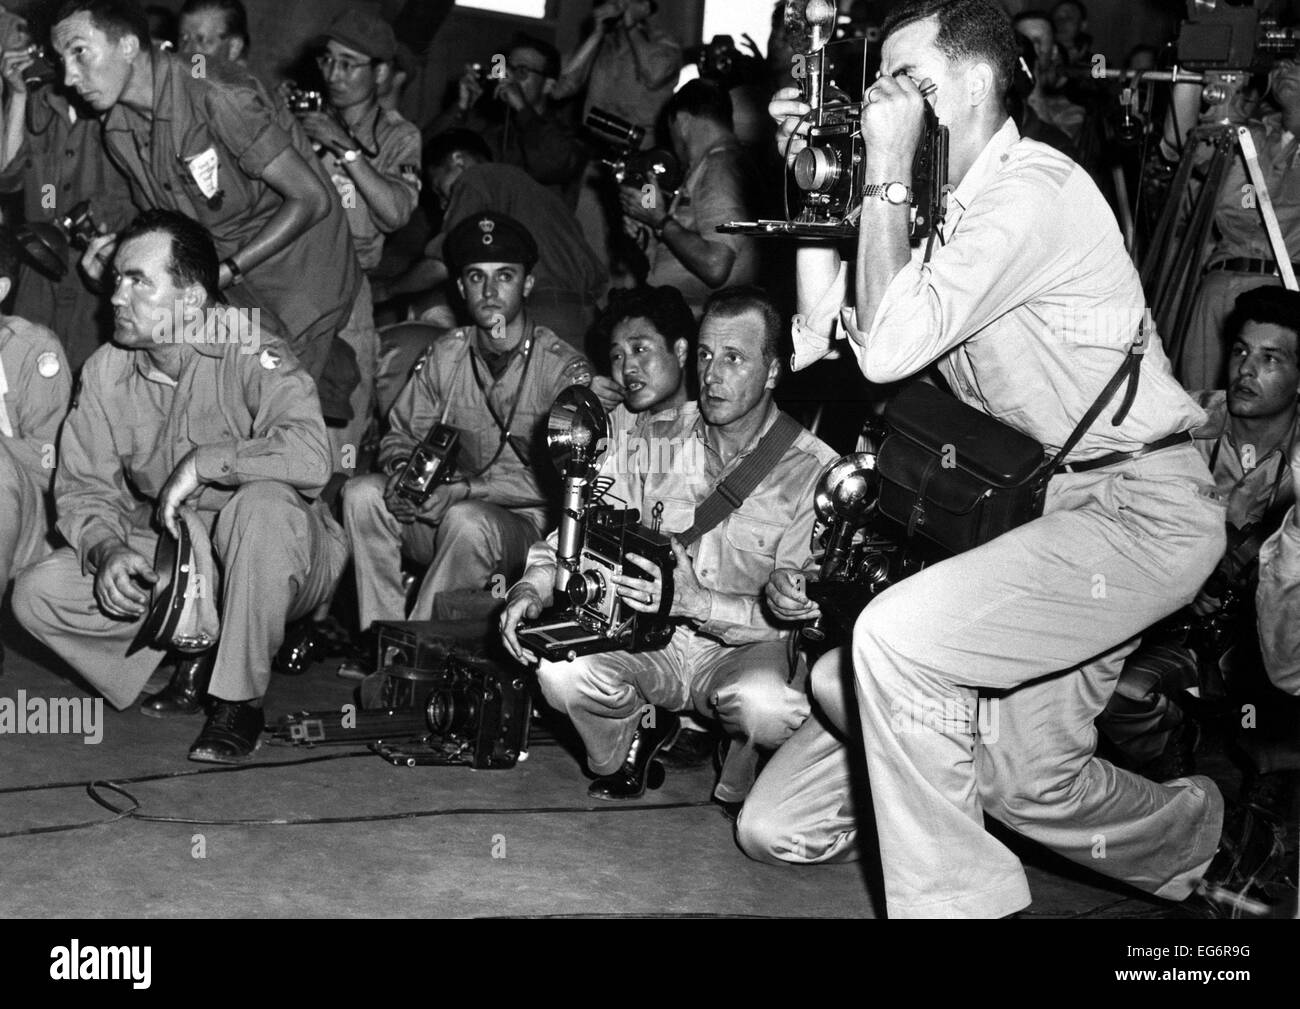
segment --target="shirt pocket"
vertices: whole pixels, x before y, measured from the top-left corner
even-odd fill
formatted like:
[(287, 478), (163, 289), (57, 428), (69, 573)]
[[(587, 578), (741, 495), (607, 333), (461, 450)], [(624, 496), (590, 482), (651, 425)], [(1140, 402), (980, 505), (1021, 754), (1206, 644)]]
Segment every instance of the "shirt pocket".
[(785, 528), (779, 524), (738, 513), (731, 517), (726, 530), (726, 541), (729, 546), (745, 554), (759, 556), (774, 561), (781, 535)]
[(175, 180), (172, 184), (190, 205), (197, 219), (211, 229), (249, 210), (240, 185), (242, 179), (241, 170), (230, 152), (216, 140), (205, 125), (200, 124), (186, 134), (174, 164)]
[(641, 517), (642, 524), (653, 528), (655, 519), (654, 511), (655, 505), (662, 504), (663, 508), (660, 518), (660, 531), (665, 535), (681, 534), (690, 528), (694, 522), (695, 504), (687, 499), (663, 497), (656, 499), (647, 498), (646, 502), (648, 509)]

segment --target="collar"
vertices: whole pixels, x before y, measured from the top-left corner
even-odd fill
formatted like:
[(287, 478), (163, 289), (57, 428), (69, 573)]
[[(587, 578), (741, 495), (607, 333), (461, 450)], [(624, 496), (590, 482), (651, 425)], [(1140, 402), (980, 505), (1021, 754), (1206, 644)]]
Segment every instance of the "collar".
[[(172, 386), (179, 384), (154, 367), (147, 351), (139, 348), (128, 351), (134, 355), (134, 365), (139, 374), (149, 380)], [(186, 344), (193, 351), (205, 356), (216, 359), (224, 357), (230, 344), (199, 342)], [(195, 359), (189, 355), (182, 355), (182, 375), (192, 366)], [(234, 346), (238, 349), (239, 345), (235, 342)]]
[(965, 211), (973, 200), (1000, 169), (1009, 149), (1021, 139), (1021, 133), (1009, 115), (1003, 125), (990, 139), (960, 183), (951, 193), (951, 198)]
[[(690, 427), (689, 436), (700, 440), (709, 451), (720, 458), (720, 454), (706, 436), (710, 425), (706, 421), (702, 412), (698, 410), (698, 402), (690, 401), (688, 407), (696, 407), (695, 411), (688, 411), (687, 407), (682, 408), (681, 417), (686, 420), (694, 413), (694, 420)], [(774, 399), (770, 399), (766, 415), (762, 423), (749, 442), (727, 465), (732, 465), (752, 452), (774, 423), (780, 411)]]
[[(471, 353), (486, 366), (488, 362), (487, 355), (479, 345), (478, 338), (477, 326), (471, 326), (466, 328)], [(524, 352), (533, 334), (526, 329), (523, 338), (509, 351), (505, 353), (504, 358), (507, 362), (512, 362)]]
[(103, 117), (105, 131), (132, 131), (132, 119), (148, 122), (171, 122), (175, 101), (164, 100), (164, 96), (171, 86), (174, 69), (170, 58), (155, 46), (150, 51), (150, 58), (153, 75), (153, 100), (151, 116), (145, 115), (119, 101)]

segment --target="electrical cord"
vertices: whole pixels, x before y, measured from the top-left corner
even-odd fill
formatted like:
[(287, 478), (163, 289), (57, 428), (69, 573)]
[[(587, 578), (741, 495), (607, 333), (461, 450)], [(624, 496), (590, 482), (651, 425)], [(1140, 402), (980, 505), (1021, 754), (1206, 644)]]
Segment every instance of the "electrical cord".
[[(142, 813), (143, 804), (123, 786), (133, 784), (210, 774), (233, 773), (271, 767), (295, 766), (334, 760), (375, 756), (368, 749), (315, 756), (293, 760), (264, 762), (142, 775), (123, 779), (57, 782), (1, 788), (0, 795), (84, 787), (91, 800), (114, 815), (105, 819), (34, 827), (0, 833), (0, 839), (70, 831), (102, 826), (129, 819), (145, 822), (208, 826), (297, 826), (376, 822), (450, 816), (545, 814), (597, 814), (708, 807), (712, 801), (701, 800), (685, 802), (571, 806), (511, 807), (451, 807), (354, 816), (323, 817), (210, 819), (166, 816)], [(115, 804), (107, 793), (113, 793), (128, 801), (128, 805)]]

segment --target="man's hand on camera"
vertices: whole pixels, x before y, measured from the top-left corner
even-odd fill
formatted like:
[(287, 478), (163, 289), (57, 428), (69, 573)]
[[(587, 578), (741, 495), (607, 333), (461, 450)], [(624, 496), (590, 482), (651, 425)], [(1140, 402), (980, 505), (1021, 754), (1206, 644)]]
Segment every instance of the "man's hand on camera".
[[(673, 576), (673, 599), (668, 615), (698, 622), (707, 620), (711, 606), (710, 592), (701, 585), (693, 569), (692, 562), (684, 546), (674, 537), (671, 542), (676, 563)], [(610, 577), (619, 594), (633, 610), (645, 613), (657, 613), (662, 605), (663, 593), (663, 576), (660, 567), (641, 555), (628, 552), (626, 559), (649, 575), (649, 580), (616, 574)]]
[(777, 123), (777, 150), (786, 159), (787, 167), (792, 167), (795, 158), (807, 145), (807, 135), (810, 125), (808, 119), (803, 118), (810, 110), (810, 106), (802, 100), (800, 88), (791, 86), (777, 90), (768, 107), (769, 116)]
[(108, 233), (91, 240), (80, 260), (80, 265), (86, 276), (93, 284), (100, 284), (116, 250), (117, 238), (116, 233)]
[(464, 481), (445, 483), (437, 485), (427, 499), (416, 509), (415, 518), (430, 525), (439, 525), (444, 520), (446, 513), (452, 505), (469, 498), (469, 484)]
[(140, 582), (151, 585), (158, 580), (150, 561), (123, 542), (119, 541), (96, 552), (97, 556), (91, 558), (96, 570), (94, 582), (94, 595), (102, 611), (111, 617), (133, 619), (143, 616), (149, 604), (149, 595)]
[(819, 607), (808, 599), (806, 592), (806, 577), (805, 572), (793, 569), (778, 569), (773, 571), (765, 587), (765, 595), (771, 611), (782, 621), (798, 622), (812, 620), (821, 615)]
[(0, 75), (13, 93), (24, 94), (28, 91), (22, 72), (33, 63), (33, 57), (24, 50), (6, 50), (0, 58)]
[(301, 113), (298, 117), (304, 130), (310, 139), (338, 155), (347, 150), (354, 149), (358, 146), (355, 142), (330, 114), (319, 111)]
[(646, 184), (649, 190), (625, 185), (620, 187), (619, 196), (621, 208), (624, 216), (634, 221), (656, 228), (663, 224), (668, 216), (667, 202), (655, 181)]
[(922, 95), (922, 89), (930, 83), (928, 77), (918, 85), (905, 75), (895, 77), (886, 75), (878, 78), (866, 90), (861, 117), (862, 140), (865, 150), (868, 181), (876, 184), (897, 180), (900, 175), (907, 174), (909, 178), (912, 164), (924, 130), (924, 108), (926, 99)]
[(517, 80), (508, 78), (498, 82), (494, 97), (517, 112), (522, 111), (527, 104), (524, 94)]
[(507, 595), (505, 607), (499, 619), (499, 627), (503, 643), (510, 655), (523, 664), (534, 665), (539, 662), (538, 656), (522, 646), (517, 637), (518, 625), (521, 619), (534, 619), (541, 615), (545, 603), (535, 588), (527, 582), (520, 582), (511, 588)]
[(415, 520), (418, 506), (396, 493), (396, 488), (402, 474), (403, 466), (399, 466), (389, 476), (386, 482), (383, 494), (383, 498), (388, 511), (400, 524), (410, 524)]
[(590, 388), (607, 411), (611, 411), (624, 401), (626, 393), (624, 387), (611, 377), (595, 375), (592, 379)]

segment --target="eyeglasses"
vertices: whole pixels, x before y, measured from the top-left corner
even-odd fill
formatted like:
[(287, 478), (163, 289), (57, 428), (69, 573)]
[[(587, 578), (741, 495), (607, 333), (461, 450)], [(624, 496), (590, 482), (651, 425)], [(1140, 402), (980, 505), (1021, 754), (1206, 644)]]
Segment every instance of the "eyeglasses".
[(544, 75), (545, 71), (541, 69), (534, 68), (524, 64), (516, 63), (507, 63), (506, 68), (511, 76)]
[(316, 57), (316, 62), (322, 73), (326, 75), (330, 74), (336, 66), (345, 75), (349, 76), (365, 67), (373, 66), (380, 61), (374, 59), (359, 62), (343, 58), (337, 58), (327, 52)]

